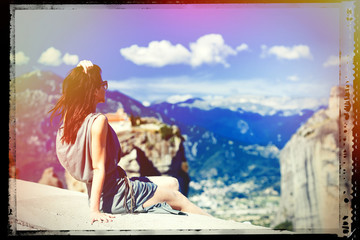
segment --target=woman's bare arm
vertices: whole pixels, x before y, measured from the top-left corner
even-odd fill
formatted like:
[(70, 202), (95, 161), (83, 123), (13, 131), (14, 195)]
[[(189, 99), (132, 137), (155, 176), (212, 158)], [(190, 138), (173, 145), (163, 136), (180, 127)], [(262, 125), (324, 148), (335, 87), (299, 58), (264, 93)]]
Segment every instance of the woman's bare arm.
[(102, 190), (105, 177), (105, 170), (106, 148), (106, 142), (108, 123), (106, 117), (103, 115), (98, 116), (93, 123), (91, 130), (92, 143), (91, 147), (92, 153), (93, 179), (91, 190), (90, 203), (91, 220), (91, 224), (96, 221), (103, 221), (108, 222), (112, 216), (108, 214), (101, 213), (99, 208), (100, 202), (100, 198)]

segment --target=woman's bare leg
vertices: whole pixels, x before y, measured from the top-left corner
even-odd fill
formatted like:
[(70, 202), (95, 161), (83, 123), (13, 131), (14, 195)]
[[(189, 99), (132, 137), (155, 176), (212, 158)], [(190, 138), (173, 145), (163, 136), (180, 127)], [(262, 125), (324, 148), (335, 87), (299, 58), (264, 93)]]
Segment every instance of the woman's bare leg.
[(148, 179), (157, 185), (161, 187), (168, 188), (174, 190), (179, 191), (179, 183), (177, 179), (173, 177), (167, 176), (150, 176), (152, 177), (147, 177)]
[(159, 186), (158, 187), (155, 192), (153, 197), (146, 201), (143, 205), (143, 207), (148, 207), (157, 203), (161, 202), (165, 202), (169, 204), (173, 209), (179, 210), (185, 212), (204, 215), (209, 216), (211, 216), (195, 205), (187, 198), (182, 194), (178, 191), (163, 187)]

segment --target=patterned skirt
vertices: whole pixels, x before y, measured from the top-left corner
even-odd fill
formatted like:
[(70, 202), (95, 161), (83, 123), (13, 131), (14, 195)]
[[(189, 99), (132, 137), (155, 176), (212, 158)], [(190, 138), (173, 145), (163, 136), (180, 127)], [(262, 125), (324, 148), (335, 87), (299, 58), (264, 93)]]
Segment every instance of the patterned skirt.
[(100, 205), (103, 212), (115, 214), (127, 213), (140, 212), (144, 209), (142, 206), (146, 201), (152, 198), (158, 186), (145, 177), (133, 178), (129, 179), (124, 171), (120, 179), (111, 191), (106, 194), (102, 196)]

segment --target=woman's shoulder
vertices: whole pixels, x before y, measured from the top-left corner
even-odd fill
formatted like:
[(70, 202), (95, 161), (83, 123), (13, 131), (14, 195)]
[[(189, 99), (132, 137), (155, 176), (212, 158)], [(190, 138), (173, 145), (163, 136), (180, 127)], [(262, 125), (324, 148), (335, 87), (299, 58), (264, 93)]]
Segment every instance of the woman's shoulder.
[(107, 118), (104, 114), (100, 113), (97, 113), (95, 118), (94, 121), (94, 122), (98, 122), (101, 123), (106, 124), (108, 123), (108, 119)]
[(91, 113), (86, 117), (91, 121), (92, 119), (92, 122), (107, 122), (107, 118), (104, 114), (100, 113)]
[(98, 113), (93, 116), (95, 117), (92, 126), (92, 131), (100, 132), (107, 129), (108, 122), (107, 118), (104, 114)]

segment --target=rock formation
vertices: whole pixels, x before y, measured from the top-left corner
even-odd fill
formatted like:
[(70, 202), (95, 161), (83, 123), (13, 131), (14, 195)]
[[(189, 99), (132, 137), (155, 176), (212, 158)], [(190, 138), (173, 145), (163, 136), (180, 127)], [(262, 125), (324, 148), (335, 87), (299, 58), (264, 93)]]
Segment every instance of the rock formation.
[(37, 182), (39, 183), (56, 187), (63, 188), (63, 184), (62, 183), (59, 179), (58, 177), (54, 172), (54, 171), (53, 167), (48, 167), (50, 168), (46, 168), (43, 173), (41, 179)]
[(77, 180), (71, 176), (68, 172), (68, 171), (65, 170), (65, 174), (64, 175), (67, 187), (67, 189), (74, 191), (83, 192), (83, 193), (87, 193), (87, 188), (85, 183)]
[(122, 131), (117, 133), (122, 150), (123, 156), (120, 161), (119, 165), (127, 172), (129, 177), (146, 176), (159, 176), (161, 175), (172, 176), (178, 179), (180, 186), (180, 191), (185, 195), (187, 195), (190, 178), (187, 172), (187, 162), (185, 156), (185, 151), (183, 145), (183, 140), (178, 127), (167, 125), (154, 118), (142, 118), (129, 130)]
[(299, 128), (282, 150), (280, 154), (281, 176), (281, 195), (280, 208), (276, 220), (276, 224), (287, 221), (292, 222), (295, 231), (309, 230), (313, 232), (336, 232), (339, 228), (339, 160), (340, 153), (339, 132), (339, 99), (344, 96), (344, 87), (334, 87), (332, 89), (328, 108), (320, 110), (313, 115), (306, 123)]

